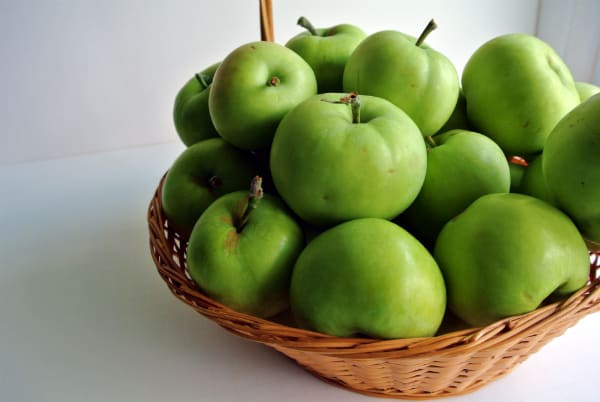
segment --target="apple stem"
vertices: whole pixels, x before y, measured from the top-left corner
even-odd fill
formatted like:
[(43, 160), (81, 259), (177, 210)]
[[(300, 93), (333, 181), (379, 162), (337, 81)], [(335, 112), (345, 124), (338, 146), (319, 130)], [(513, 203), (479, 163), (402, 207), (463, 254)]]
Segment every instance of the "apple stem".
[(424, 41), (427, 36), (434, 30), (437, 28), (437, 24), (435, 23), (434, 19), (431, 19), (417, 40), (415, 44), (416, 46), (420, 46)]
[(317, 36), (319, 35), (316, 29), (312, 24), (306, 17), (302, 16), (297, 20), (297, 25), (298, 25), (304, 28), (312, 35)]
[(238, 208), (235, 225), (238, 233), (240, 233), (246, 224), (252, 211), (257, 208), (260, 201), (263, 197), (262, 178), (261, 176), (256, 176), (251, 180), (250, 190), (248, 194), (241, 203)]
[(352, 116), (352, 124), (356, 124), (360, 123), (360, 98), (357, 92), (351, 92), (351, 93), (343, 97), (336, 101), (332, 101), (325, 99), (321, 99), (321, 101), (338, 104), (348, 104), (351, 106)]
[(203, 88), (207, 88), (212, 82), (212, 77), (206, 74), (199, 74), (197, 73), (196, 72), (195, 77), (198, 81), (203, 87)]
[(279, 85), (280, 84), (280, 80), (279, 77), (275, 76), (273, 76), (267, 83), (268, 86), (273, 86), (275, 87)]
[(360, 123), (360, 99), (358, 95), (358, 94), (353, 92), (349, 96), (350, 100), (349, 102), (351, 106), (352, 114), (352, 120), (353, 124), (357, 124)]
[(523, 157), (519, 156), (510, 156), (508, 159), (509, 163), (526, 167), (528, 166), (528, 163)]
[(426, 142), (427, 148), (429, 149), (433, 148), (437, 146), (437, 144), (432, 136), (429, 135), (424, 137)]

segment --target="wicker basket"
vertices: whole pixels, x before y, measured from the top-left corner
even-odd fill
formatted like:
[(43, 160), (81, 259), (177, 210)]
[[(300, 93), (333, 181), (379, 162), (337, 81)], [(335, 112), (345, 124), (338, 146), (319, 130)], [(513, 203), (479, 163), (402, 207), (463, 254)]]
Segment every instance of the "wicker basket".
[(234, 311), (207, 297), (194, 283), (186, 270), (186, 239), (172, 228), (163, 213), (160, 194), (164, 180), (163, 176), (150, 203), (147, 216), (150, 238), (150, 250), (158, 272), (174, 295), (197, 311), (238, 336), (267, 345), (290, 357), (307, 370), (322, 379), (355, 391), (374, 396), (410, 399), (426, 399), (468, 393), (506, 374), (530, 355), (588, 314), (600, 310), (600, 252), (590, 252), (590, 283), (566, 300), (544, 306), (530, 313), (505, 319), (482, 328), (464, 329), (429, 338), (386, 340), (363, 338), (341, 338), (295, 328), (278, 322), (261, 319)]
[[(588, 314), (600, 310), (600, 244), (588, 242), (590, 253), (590, 283), (566, 300), (544, 306), (530, 313), (505, 319), (484, 327), (458, 330), (427, 338), (384, 340), (365, 338), (342, 338), (296, 328), (286, 324), (287, 320), (269, 321), (237, 312), (209, 298), (196, 286), (186, 269), (186, 253), (187, 239), (171, 227), (163, 212), (160, 194), (166, 174), (161, 180), (149, 205), (147, 218), (150, 237), (150, 250), (158, 272), (174, 295), (195, 310), (235, 335), (272, 347), (292, 359), (319, 378), (357, 392), (373, 396), (409, 399), (427, 399), (464, 394), (473, 391), (506, 374), (537, 350)], [(261, 40), (274, 41), (271, 0), (259, 0)]]

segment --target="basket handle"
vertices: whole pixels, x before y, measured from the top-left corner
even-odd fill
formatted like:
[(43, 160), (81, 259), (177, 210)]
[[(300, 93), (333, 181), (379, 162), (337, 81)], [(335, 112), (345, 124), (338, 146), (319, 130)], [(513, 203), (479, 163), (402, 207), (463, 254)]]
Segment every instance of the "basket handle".
[(264, 41), (268, 41), (273, 42), (274, 40), (273, 19), (272, 12), (272, 0), (259, 0), (260, 12), (260, 18), (261, 40)]

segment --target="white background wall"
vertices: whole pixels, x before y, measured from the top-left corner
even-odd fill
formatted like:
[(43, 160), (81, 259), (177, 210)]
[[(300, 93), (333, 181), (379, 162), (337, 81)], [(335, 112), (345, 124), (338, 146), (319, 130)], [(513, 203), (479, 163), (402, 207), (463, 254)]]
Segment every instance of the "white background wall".
[[(258, 1), (238, 0), (219, 1), (193, 0), (104, 0), (5, 0), (0, 2), (0, 164), (50, 158), (178, 140), (171, 121), (172, 100), (182, 84), (197, 71), (221, 59), (234, 48), (246, 42), (259, 39)], [(416, 36), (433, 16), (440, 26), (428, 39), (428, 44), (444, 53), (453, 61), (460, 73), (469, 56), (479, 45), (495, 36), (510, 32), (536, 33), (536, 27), (542, 28), (542, 36), (555, 42), (578, 79), (600, 83), (598, 71), (598, 26), (593, 24), (600, 19), (600, 2), (589, 0), (570, 2), (551, 0), (456, 1), (422, 0), (415, 2), (392, 0), (305, 0), (301, 2), (274, 0), (275, 40), (281, 44), (301, 30), (294, 24), (300, 15), (308, 16), (317, 26), (328, 26), (343, 22), (359, 25), (369, 34), (384, 29), (396, 29)], [(585, 30), (578, 22), (580, 17), (595, 29), (585, 42), (579, 39)], [(538, 14), (545, 17), (538, 25)]]
[(539, 10), (538, 23), (536, 32), (537, 36), (549, 43), (568, 64), (575, 78), (581, 81), (593, 82), (600, 86), (600, 1), (596, 0), (541, 0)]

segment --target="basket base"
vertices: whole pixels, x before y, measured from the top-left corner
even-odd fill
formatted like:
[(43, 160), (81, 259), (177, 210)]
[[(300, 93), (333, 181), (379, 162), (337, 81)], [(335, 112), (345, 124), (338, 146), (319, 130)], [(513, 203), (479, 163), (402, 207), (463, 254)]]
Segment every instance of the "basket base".
[[(522, 356), (500, 368), (496, 367), (492, 370), (487, 371), (484, 376), (472, 376), (470, 371), (465, 369), (449, 369), (440, 365), (439, 371), (433, 371), (429, 366), (429, 377), (422, 369), (424, 360), (428, 360), (432, 357), (417, 359), (397, 359), (385, 361), (378, 359), (354, 359), (327, 357), (309, 352), (304, 352), (274, 345), (268, 345), (289, 358), (315, 377), (327, 383), (349, 391), (373, 397), (395, 399), (418, 400), (428, 400), (468, 394), (473, 392), (498, 379), (507, 375), (523, 361), (528, 357)], [(489, 357), (484, 364), (494, 365), (494, 357)], [(441, 371), (450, 371), (445, 375), (441, 375)], [(453, 380), (449, 381), (447, 375), (453, 376)]]

